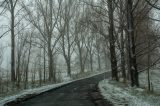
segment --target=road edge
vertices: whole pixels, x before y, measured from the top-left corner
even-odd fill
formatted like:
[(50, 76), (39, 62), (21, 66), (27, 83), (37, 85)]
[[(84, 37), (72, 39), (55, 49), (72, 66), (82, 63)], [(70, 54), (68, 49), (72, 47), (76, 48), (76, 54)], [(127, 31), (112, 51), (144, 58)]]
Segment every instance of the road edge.
[(96, 84), (93, 90), (94, 91), (89, 92), (89, 95), (91, 98), (92, 103), (96, 104), (94, 105), (97, 106), (113, 106), (113, 104), (109, 101), (105, 99), (102, 95), (98, 86), (98, 84)]

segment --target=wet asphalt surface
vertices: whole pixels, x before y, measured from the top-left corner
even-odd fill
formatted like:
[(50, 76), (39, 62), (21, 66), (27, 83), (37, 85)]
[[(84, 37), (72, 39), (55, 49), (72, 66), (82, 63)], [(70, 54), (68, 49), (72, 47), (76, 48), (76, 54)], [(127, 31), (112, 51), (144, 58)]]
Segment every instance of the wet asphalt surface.
[[(99, 75), (93, 77), (77, 81), (62, 87), (58, 89), (54, 89), (48, 92), (46, 92), (28, 100), (21, 103), (12, 105), (13, 106), (95, 106), (95, 105), (91, 99), (90, 95), (89, 97), (89, 92), (92, 92), (95, 88), (96, 84), (98, 84), (98, 82), (102, 80), (106, 77), (107, 77), (111, 76), (107, 73)], [(109, 106), (111, 105), (107, 105), (105, 106)]]

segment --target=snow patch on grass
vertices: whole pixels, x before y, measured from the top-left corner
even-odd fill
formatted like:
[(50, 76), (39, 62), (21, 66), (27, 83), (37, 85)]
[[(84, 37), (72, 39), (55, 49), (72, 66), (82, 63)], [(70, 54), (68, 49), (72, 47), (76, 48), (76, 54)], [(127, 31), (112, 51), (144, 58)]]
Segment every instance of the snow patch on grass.
[[(159, 70), (157, 69), (154, 69), (150, 70), (150, 78), (152, 85), (153, 91), (157, 93), (160, 93), (160, 68)], [(141, 87), (147, 88), (148, 87), (147, 84), (148, 86), (147, 77), (147, 71), (145, 72), (140, 73), (139, 77), (140, 81), (139, 79)]]
[(6, 97), (4, 99), (0, 100), (0, 106), (2, 106), (6, 103), (16, 100), (18, 98), (22, 98), (26, 96), (26, 95), (33, 94), (37, 95), (43, 92), (45, 92), (54, 88), (60, 87), (61, 86), (65, 84), (68, 84), (66, 83), (58, 83), (60, 84), (55, 84), (39, 87), (41, 88), (37, 88), (24, 90), (15, 95)]
[(100, 90), (105, 99), (109, 100), (110, 101), (115, 105), (113, 106), (160, 106), (160, 102), (159, 100), (160, 96), (158, 96), (149, 94), (148, 95), (144, 89), (136, 88), (133, 87), (133, 88), (130, 87), (121, 83), (116, 82), (114, 81), (108, 80), (104, 80), (100, 82), (99, 85)]

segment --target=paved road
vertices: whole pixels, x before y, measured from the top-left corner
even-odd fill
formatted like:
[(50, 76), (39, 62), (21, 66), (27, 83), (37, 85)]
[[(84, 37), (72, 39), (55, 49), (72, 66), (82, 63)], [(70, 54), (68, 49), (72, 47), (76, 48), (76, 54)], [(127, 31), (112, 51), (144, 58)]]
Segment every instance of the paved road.
[(104, 79), (104, 77), (110, 76), (107, 74), (100, 74), (102, 75), (95, 76), (91, 78), (86, 79), (74, 82), (68, 85), (58, 89), (49, 91), (49, 92), (44, 93), (34, 98), (30, 99), (29, 100), (19, 104), (15, 105), (16, 106), (95, 106), (90, 99), (88, 92), (92, 90), (93, 90), (93, 88), (99, 81)]

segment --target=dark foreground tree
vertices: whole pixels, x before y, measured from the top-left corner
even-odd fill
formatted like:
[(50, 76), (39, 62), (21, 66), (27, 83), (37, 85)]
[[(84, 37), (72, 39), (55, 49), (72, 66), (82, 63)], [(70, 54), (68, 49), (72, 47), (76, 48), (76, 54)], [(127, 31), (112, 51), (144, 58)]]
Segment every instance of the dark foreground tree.
[(133, 11), (132, 13), (133, 7), (133, 2), (132, 0), (128, 0), (127, 3), (127, 21), (128, 29), (127, 27), (128, 33), (128, 48), (129, 64), (129, 69), (131, 81), (131, 86), (139, 86), (138, 72), (137, 67), (136, 59), (135, 48), (135, 41), (134, 30), (134, 26)]
[(113, 1), (112, 0), (108, 0), (108, 8), (109, 12), (108, 10), (109, 20), (109, 26), (110, 24), (109, 29), (109, 37), (110, 51), (111, 66), (112, 74), (112, 78), (118, 81), (117, 65), (116, 53), (115, 48), (115, 43), (114, 28), (113, 13), (114, 12), (113, 7)]

